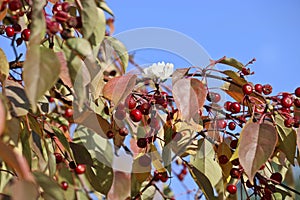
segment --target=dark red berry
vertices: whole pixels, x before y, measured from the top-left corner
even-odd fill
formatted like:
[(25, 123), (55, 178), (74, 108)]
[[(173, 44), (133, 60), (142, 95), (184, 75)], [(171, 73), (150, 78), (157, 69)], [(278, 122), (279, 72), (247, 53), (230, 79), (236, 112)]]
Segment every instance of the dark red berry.
[(16, 40), (17, 46), (20, 46), (22, 44), (23, 40), (22, 38), (17, 38)]
[(230, 143), (230, 147), (233, 149), (236, 149), (238, 144), (238, 140), (236, 138), (234, 141), (233, 139)]
[(62, 6), (62, 10), (65, 12), (69, 12), (70, 6), (71, 5), (67, 2), (64, 2), (60, 5)]
[(266, 165), (264, 163), (259, 169), (259, 170), (263, 170), (264, 169)]
[(105, 106), (103, 110), (103, 112), (107, 115), (111, 114), (110, 113), (109, 107), (107, 106)]
[(243, 67), (242, 69), (242, 73), (245, 75), (249, 75), (250, 73), (250, 69), (248, 68)]
[(62, 162), (63, 160), (63, 156), (59, 153), (54, 153), (54, 154), (56, 161), (57, 164)]
[(120, 135), (125, 137), (126, 136), (128, 135), (128, 129), (126, 127), (122, 127), (124, 128), (119, 129), (119, 133)]
[(236, 126), (235, 122), (229, 122), (228, 127), (230, 130), (235, 130)]
[(148, 143), (146, 138), (139, 138), (137, 141), (137, 146), (140, 148), (145, 148), (147, 146), (147, 142)]
[(281, 105), (286, 108), (290, 108), (293, 104), (293, 100), (288, 96), (286, 96), (282, 98), (281, 101)]
[(21, 34), (22, 39), (25, 41), (29, 41), (30, 37), (30, 29), (24, 29)]
[(183, 180), (185, 176), (185, 175), (181, 173), (177, 175), (177, 178), (180, 180), (178, 181), (183, 181)]
[(239, 103), (237, 102), (233, 102), (230, 106), (230, 110), (232, 113), (236, 113), (240, 112), (241, 107)]
[(168, 178), (168, 173), (167, 172), (163, 172), (159, 174), (161, 175), (159, 176), (161, 181), (163, 182), (167, 182), (167, 181), (169, 177)]
[(227, 186), (226, 190), (231, 194), (235, 194), (237, 191), (237, 187), (235, 185), (231, 184), (227, 185)]
[(47, 23), (47, 28), (51, 34), (55, 34), (60, 31), (60, 24), (58, 22), (54, 21), (50, 21), (48, 22)]
[(140, 157), (138, 161), (141, 166), (146, 167), (150, 165), (151, 163), (151, 159), (148, 155), (144, 154), (144, 155)]
[(54, 16), (55, 20), (58, 22), (62, 23), (67, 22), (67, 21), (70, 17), (70, 16), (67, 12), (61, 11), (57, 11), (55, 15)]
[(218, 129), (222, 129), (226, 128), (227, 122), (224, 120), (218, 120), (217, 123), (217, 127)]
[(162, 106), (163, 108), (167, 108), (168, 104), (165, 98), (164, 97), (160, 97), (156, 99), (155, 103)]
[(246, 182), (246, 186), (249, 188), (251, 188), (255, 186), (252, 184), (251, 184), (250, 180), (247, 180)]
[(75, 169), (76, 167), (76, 163), (74, 161), (70, 161), (69, 163), (69, 167), (72, 169)]
[(113, 131), (109, 130), (110, 131), (107, 131), (106, 135), (108, 139), (112, 139), (114, 136), (114, 135)]
[(61, 187), (63, 190), (67, 190), (68, 188), (68, 183), (64, 181), (61, 182)]
[(271, 182), (275, 184), (281, 183), (283, 178), (281, 174), (278, 172), (274, 172), (276, 173), (273, 173), (270, 177), (271, 180), (275, 180), (273, 181)]
[(245, 95), (250, 95), (253, 91), (253, 86), (251, 84), (247, 83), (248, 84), (244, 84), (242, 88), (243, 91)]
[(256, 92), (261, 93), (262, 93), (263, 89), (263, 86), (260, 84), (256, 84), (254, 87)]
[(219, 163), (223, 165), (227, 163), (228, 163), (229, 160), (227, 156), (225, 155), (221, 155), (220, 157), (219, 155), (218, 161), (219, 159)]
[(9, 37), (13, 37), (15, 33), (14, 29), (11, 27), (7, 26), (5, 29), (6, 35)]
[(300, 97), (300, 87), (299, 87), (295, 89), (295, 95), (298, 97)]
[(300, 99), (296, 98), (295, 100), (294, 98), (294, 105), (299, 108), (300, 108)]
[(267, 84), (263, 86), (263, 93), (266, 95), (268, 95), (272, 93), (272, 86), (268, 84)]
[(155, 182), (156, 180), (156, 182), (160, 180), (160, 178), (161, 174), (156, 170), (155, 169), (153, 176)]
[(238, 158), (237, 158), (233, 160), (232, 159), (231, 164), (235, 166), (239, 166), (240, 163)]
[(229, 101), (226, 101), (224, 104), (224, 106), (225, 110), (230, 111), (230, 105), (233, 103)]
[(67, 117), (68, 118), (73, 116), (73, 109), (69, 108), (65, 109), (65, 114), (64, 112), (65, 117)]
[(13, 28), (15, 32), (19, 32), (23, 29), (22, 28), (18, 23), (14, 24), (13, 23), (12, 28)]
[(294, 123), (294, 119), (291, 117), (288, 118), (284, 120), (284, 124), (287, 128), (291, 128), (292, 127)]
[(144, 103), (142, 104), (141, 104), (140, 108), (139, 108), (143, 115), (148, 115), (151, 107), (152, 106), (148, 103)]
[(10, 0), (8, 4), (9, 8), (11, 11), (15, 11), (19, 10), (22, 6), (21, 1), (19, 0)]
[(186, 175), (187, 173), (187, 169), (185, 168), (184, 167), (181, 171), (181, 175), (182, 174)]
[(50, 103), (52, 103), (56, 100), (52, 97), (50, 97), (49, 100)]
[(219, 93), (211, 92), (212, 93), (208, 93), (207, 96), (207, 100), (211, 102), (216, 103), (220, 101), (221, 99), (221, 97)]
[(59, 11), (62, 11), (62, 3), (58, 2), (55, 4), (54, 5), (52, 9), (52, 12), (55, 13)]
[(126, 98), (125, 102), (125, 106), (130, 109), (134, 109), (136, 106), (136, 101), (132, 95), (130, 95)]
[(142, 118), (142, 114), (140, 110), (136, 109), (132, 110), (130, 113), (130, 117), (133, 122), (139, 122)]
[(240, 173), (239, 169), (235, 168), (232, 168), (230, 171), (230, 176), (233, 178), (239, 178), (240, 177)]
[(76, 168), (75, 169), (76, 174), (81, 174), (85, 173), (86, 169), (86, 165), (82, 164), (78, 164)]

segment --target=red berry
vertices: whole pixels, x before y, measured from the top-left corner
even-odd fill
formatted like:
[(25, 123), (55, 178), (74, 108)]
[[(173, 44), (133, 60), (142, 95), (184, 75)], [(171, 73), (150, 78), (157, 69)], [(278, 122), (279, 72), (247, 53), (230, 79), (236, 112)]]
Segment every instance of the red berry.
[(182, 174), (186, 175), (187, 173), (187, 169), (185, 168), (184, 167), (181, 171), (181, 175)]
[(226, 101), (224, 104), (224, 106), (225, 110), (230, 111), (230, 105), (233, 103), (229, 101)]
[(64, 116), (68, 118), (73, 116), (73, 109), (69, 108), (68, 107), (65, 111), (64, 115), (66, 115)]
[(266, 165), (264, 163), (259, 169), (259, 170), (263, 170), (264, 169)]
[(240, 163), (238, 158), (237, 158), (233, 160), (232, 159), (231, 164), (235, 166), (239, 166)]
[(294, 105), (299, 108), (300, 108), (300, 99), (296, 98), (298, 99), (294, 99)]
[(235, 185), (231, 184), (227, 185), (227, 188), (226, 188), (229, 193), (231, 194), (235, 194), (237, 191), (237, 187)]
[(15, 33), (15, 32), (13, 28), (8, 26), (8, 27), (5, 28), (6, 35), (9, 37), (13, 37)]
[(76, 174), (81, 174), (85, 173), (86, 169), (86, 165), (82, 164), (78, 164), (76, 168), (75, 169)]
[(58, 22), (63, 23), (67, 21), (70, 17), (70, 16), (67, 12), (61, 11), (57, 11), (55, 15), (54, 16), (55, 20)]
[(17, 46), (20, 46), (22, 44), (23, 40), (22, 38), (17, 38), (16, 40)]
[(271, 182), (275, 183), (273, 184), (277, 184), (282, 182), (282, 178), (283, 178), (281, 174), (278, 172), (276, 172), (272, 174), (270, 178), (271, 180), (275, 180)]
[(262, 93), (263, 89), (263, 86), (260, 84), (256, 84), (254, 87), (256, 92), (261, 93)]
[(59, 153), (54, 153), (54, 154), (56, 161), (57, 164), (62, 162), (63, 160), (63, 156)]
[(300, 97), (300, 87), (299, 87), (295, 89), (295, 95), (298, 97)]
[(21, 1), (19, 0), (13, 0), (9, 1), (8, 5), (10, 10), (12, 11), (16, 11), (20, 9), (22, 6)]
[(65, 12), (69, 12), (70, 6), (68, 2), (64, 2), (60, 5), (62, 6), (62, 10)]
[(231, 130), (235, 130), (236, 126), (235, 122), (231, 122), (228, 124), (228, 128)]
[(17, 24), (13, 24), (12, 27), (13, 28), (15, 32), (19, 32), (23, 29), (22, 28), (20, 25), (16, 23)]
[(281, 105), (286, 108), (290, 108), (293, 104), (293, 100), (288, 96), (286, 96), (282, 98), (281, 101)]
[(226, 128), (227, 122), (224, 120), (218, 120), (217, 123), (217, 127), (218, 129), (222, 129)]
[(136, 106), (136, 101), (132, 95), (130, 95), (126, 98), (125, 102), (125, 106), (130, 109), (134, 109)]
[(58, 22), (54, 21), (48, 21), (47, 24), (47, 28), (51, 34), (55, 34), (60, 31), (60, 24)]
[(242, 89), (244, 93), (244, 94), (249, 95), (253, 92), (253, 88), (251, 84), (248, 83), (243, 85)]
[(124, 128), (119, 129), (119, 133), (120, 135), (125, 137), (126, 136), (128, 135), (128, 129), (126, 127), (122, 127)]
[(139, 138), (137, 141), (137, 146), (140, 148), (145, 148), (147, 146), (147, 142), (148, 143), (146, 138)]
[(140, 107), (139, 109), (142, 113), (144, 115), (148, 115), (151, 107), (152, 106), (148, 103), (143, 103)]
[(291, 128), (292, 127), (294, 123), (294, 119), (291, 117), (288, 118), (284, 120), (284, 124), (287, 128)]
[(50, 97), (49, 100), (50, 103), (52, 103), (56, 100), (52, 97)]
[(148, 155), (144, 154), (146, 155), (141, 156), (138, 161), (141, 166), (146, 167), (150, 165), (151, 163), (151, 159)]
[(139, 122), (142, 118), (142, 114), (140, 110), (136, 109), (132, 110), (130, 113), (130, 117), (133, 122)]
[(155, 103), (162, 106), (163, 108), (167, 108), (168, 103), (167, 102), (165, 98), (163, 97), (160, 97), (156, 98), (156, 99)]
[(61, 187), (63, 190), (67, 190), (68, 188), (68, 183), (64, 181), (61, 182)]
[(233, 102), (230, 106), (230, 110), (232, 113), (236, 113), (240, 112), (241, 107), (239, 103), (237, 102)]
[(70, 161), (69, 163), (69, 167), (72, 169), (75, 169), (76, 167), (76, 165), (74, 161)]
[(239, 169), (235, 168), (233, 168), (230, 170), (230, 174), (232, 178), (239, 178), (240, 177), (240, 173)]
[(163, 172), (159, 174), (161, 175), (159, 176), (161, 181), (163, 182), (167, 182), (168, 178), (169, 178), (167, 172)]
[(272, 93), (272, 86), (268, 84), (267, 84), (263, 86), (263, 93), (266, 95), (268, 95)]
[(183, 181), (185, 175), (181, 173), (177, 175), (178, 179), (181, 181)]
[(207, 100), (211, 102), (216, 103), (220, 101), (221, 99), (221, 97), (219, 93), (210, 92), (212, 93), (208, 93), (207, 96)]
[(22, 39), (25, 41), (29, 41), (30, 35), (30, 29), (24, 29), (21, 34)]
[(238, 140), (236, 138), (234, 141), (233, 139), (230, 143), (230, 147), (233, 149), (236, 149), (238, 144)]
[(225, 155), (221, 155), (220, 157), (219, 155), (218, 161), (219, 159), (219, 163), (223, 165), (227, 163), (229, 160), (227, 156)]
[(242, 73), (245, 75), (249, 75), (250, 73), (250, 69), (248, 68), (243, 67), (242, 69)]
[(248, 179), (246, 182), (246, 186), (249, 188), (251, 188), (255, 186), (252, 184), (251, 183)]
[(62, 11), (62, 3), (58, 2), (55, 4), (54, 5), (52, 9), (52, 12), (55, 13), (59, 11)]
[(113, 131), (109, 130), (110, 131), (107, 131), (106, 135), (108, 139), (112, 139), (114, 136), (114, 135)]

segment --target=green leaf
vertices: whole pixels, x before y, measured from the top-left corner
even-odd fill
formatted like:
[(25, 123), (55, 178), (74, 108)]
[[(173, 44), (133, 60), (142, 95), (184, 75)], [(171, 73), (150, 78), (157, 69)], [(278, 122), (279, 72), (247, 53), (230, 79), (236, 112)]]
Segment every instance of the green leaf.
[(22, 145), (22, 153), (23, 155), (26, 159), (29, 166), (31, 169), (31, 164), (32, 158), (31, 151), (30, 140), (29, 142), (31, 135), (31, 134), (27, 128), (23, 128), (22, 133), (21, 132), (20, 137)]
[(92, 166), (93, 164), (93, 160), (89, 152), (88, 151), (82, 144), (78, 144), (74, 143), (71, 142), (70, 144), (71, 150), (72, 148), (73, 153), (76, 163), (85, 164)]
[(294, 165), (294, 161), (296, 150), (297, 145), (296, 142), (297, 138), (296, 131), (292, 128), (287, 128), (284, 124), (284, 120), (278, 113), (275, 117), (276, 127), (279, 137), (279, 144), (278, 148), (285, 154), (289, 162)]
[(114, 176), (112, 168), (106, 164), (101, 162), (96, 159), (94, 159), (94, 162), (92, 166), (87, 166), (86, 173), (87, 178), (95, 190), (105, 195), (108, 193), (112, 185), (113, 181), (113, 176)]
[[(106, 37), (105, 38), (104, 43), (106, 46), (110, 46), (116, 53), (118, 57), (121, 61), (121, 64), (123, 73), (125, 73), (128, 65), (129, 57), (127, 50), (123, 43), (122, 43), (118, 40), (115, 38), (108, 36)], [(112, 55), (106, 55), (109, 56), (114, 56)], [(107, 63), (110, 64), (112, 63)]]
[(251, 182), (253, 181), (255, 174), (264, 163), (267, 162), (273, 153), (278, 140), (277, 132), (273, 124), (265, 123), (260, 124), (251, 122), (251, 118), (250, 120), (244, 127), (241, 132), (239, 143), (239, 160)]
[(112, 10), (110, 9), (105, 0), (98, 0), (96, 1), (98, 6), (102, 9), (108, 13), (112, 16), (114, 16), (114, 14)]
[(83, 27), (82, 30), (83, 36), (84, 38), (89, 40), (90, 44), (93, 46), (99, 46), (104, 38), (105, 34), (106, 24), (105, 16), (103, 10), (97, 7), (96, 2), (93, 0), (81, 0), (82, 7), (81, 14)]
[(243, 70), (242, 69), (244, 66), (242, 63), (233, 58), (226, 58), (222, 60), (221, 59), (220, 63), (228, 65), (234, 67), (239, 70)]
[(203, 83), (199, 80), (194, 78), (190, 78), (188, 79), (181, 79), (176, 82), (173, 86), (173, 88), (172, 92), (176, 105), (180, 112), (182, 116), (183, 120), (185, 120), (189, 121), (197, 115), (200, 108), (201, 109), (202, 108), (206, 99), (207, 90)]
[(37, 171), (33, 172), (34, 175), (38, 184), (43, 188), (44, 193), (43, 194), (43, 198), (44, 196), (45, 200), (64, 199), (63, 191), (58, 183), (53, 180), (53, 179), (41, 172), (38, 172)]
[(51, 128), (54, 132), (55, 135), (64, 147), (70, 154), (71, 152), (71, 151), (69, 143), (67, 139), (63, 133), (60, 129), (54, 126), (51, 126)]
[(9, 64), (7, 60), (6, 56), (3, 50), (0, 47), (0, 80), (3, 84), (3, 82), (7, 77), (9, 73)]
[(25, 88), (26, 93), (30, 103), (31, 103), (33, 112), (36, 112), (36, 105), (38, 101), (45, 93), (48, 90), (52, 87), (59, 77), (60, 69), (60, 62), (57, 57), (55, 53), (50, 49), (43, 47), (38, 46), (40, 45), (31, 45), (27, 53), (26, 58), (23, 69), (24, 69), (23, 73)]
[(127, 97), (131, 92), (134, 88), (136, 83), (137, 76), (132, 74), (128, 74), (126, 75), (120, 76), (109, 80), (106, 84), (103, 89), (103, 93), (104, 97), (112, 101), (113, 101), (114, 105), (117, 105)]
[(208, 178), (201, 172), (196, 168), (190, 165), (188, 166), (189, 170), (192, 177), (195, 181), (199, 187), (202, 191), (206, 198), (207, 199), (211, 200), (215, 200), (217, 199), (214, 195), (214, 191), (211, 183), (209, 178)]
[(248, 82), (243, 78), (241, 77), (240, 76), (238, 73), (231, 70), (226, 70), (222, 72), (224, 74), (231, 78), (233, 81), (241, 86), (242, 86)]

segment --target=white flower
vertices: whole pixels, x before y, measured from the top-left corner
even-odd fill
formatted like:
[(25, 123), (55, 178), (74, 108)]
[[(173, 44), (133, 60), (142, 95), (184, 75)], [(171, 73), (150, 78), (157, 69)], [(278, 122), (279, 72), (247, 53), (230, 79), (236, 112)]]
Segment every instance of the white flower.
[(172, 75), (174, 66), (172, 63), (166, 63), (165, 65), (165, 62), (159, 62), (153, 64), (147, 68), (146, 67), (143, 71), (143, 76), (149, 78), (150, 78), (156, 83), (165, 81), (168, 78)]

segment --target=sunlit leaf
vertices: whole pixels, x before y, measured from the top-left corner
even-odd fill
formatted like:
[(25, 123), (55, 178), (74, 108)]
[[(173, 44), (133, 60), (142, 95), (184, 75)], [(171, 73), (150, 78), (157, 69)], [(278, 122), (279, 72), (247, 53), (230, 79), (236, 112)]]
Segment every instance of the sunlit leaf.
[(238, 73), (231, 70), (226, 70), (221, 73), (223, 73), (229, 77), (236, 83), (242, 86), (248, 82), (243, 78), (241, 77), (240, 76)]
[(181, 69), (177, 69), (173, 72), (172, 77), (172, 85), (175, 85), (176, 82), (181, 79), (185, 78), (185, 76), (189, 73), (187, 72), (191, 69), (189, 68), (185, 68)]
[(240, 163), (243, 167), (250, 181), (253, 181), (255, 174), (259, 169), (272, 155), (274, 150), (277, 143), (278, 138), (277, 133), (275, 127), (271, 124), (265, 123), (257, 124), (259, 123), (254, 123), (250, 120), (244, 127), (241, 132), (240, 138), (239, 149), (239, 159)]
[(108, 81), (106, 85), (105, 85), (103, 89), (103, 93), (104, 97), (108, 99), (113, 101), (114, 105), (117, 105), (129, 95), (135, 86), (136, 82), (136, 75), (128, 74), (127, 75), (116, 77)]
[[(3, 84), (4, 81), (7, 77), (9, 73), (9, 64), (7, 60), (6, 56), (3, 50), (0, 47), (0, 80)], [(1, 12), (0, 14), (1, 15)], [(1, 19), (1, 16), (0, 17)]]
[[(1, 11), (0, 12), (0, 21), (2, 21), (5, 17), (7, 13), (8, 7), (6, 7)], [(2, 3), (5, 1), (1, 2), (0, 1), (0, 6), (2, 9)]]
[(242, 69), (244, 66), (242, 63), (233, 58), (224, 58), (226, 59), (222, 59), (220, 62), (220, 63), (228, 65), (234, 67), (239, 70), (243, 70)]
[(50, 49), (43, 47), (38, 46), (40, 45), (32, 44), (27, 52), (27, 58), (24, 63), (24, 69), (23, 74), (25, 87), (25, 91), (34, 112), (36, 111), (36, 105), (40, 97), (45, 94), (45, 92), (51, 88), (57, 80), (59, 76), (60, 72), (60, 63), (55, 53)]
[(201, 109), (205, 101), (207, 92), (206, 88), (202, 82), (197, 79), (193, 78), (189, 78), (191, 79), (181, 79), (177, 81), (173, 87), (172, 93), (177, 107), (181, 113), (183, 119), (189, 121), (197, 114), (198, 114), (199, 109)]
[(114, 16), (114, 14), (112, 10), (110, 9), (105, 0), (98, 0), (96, 1), (98, 6), (102, 9), (108, 13), (112, 16)]

